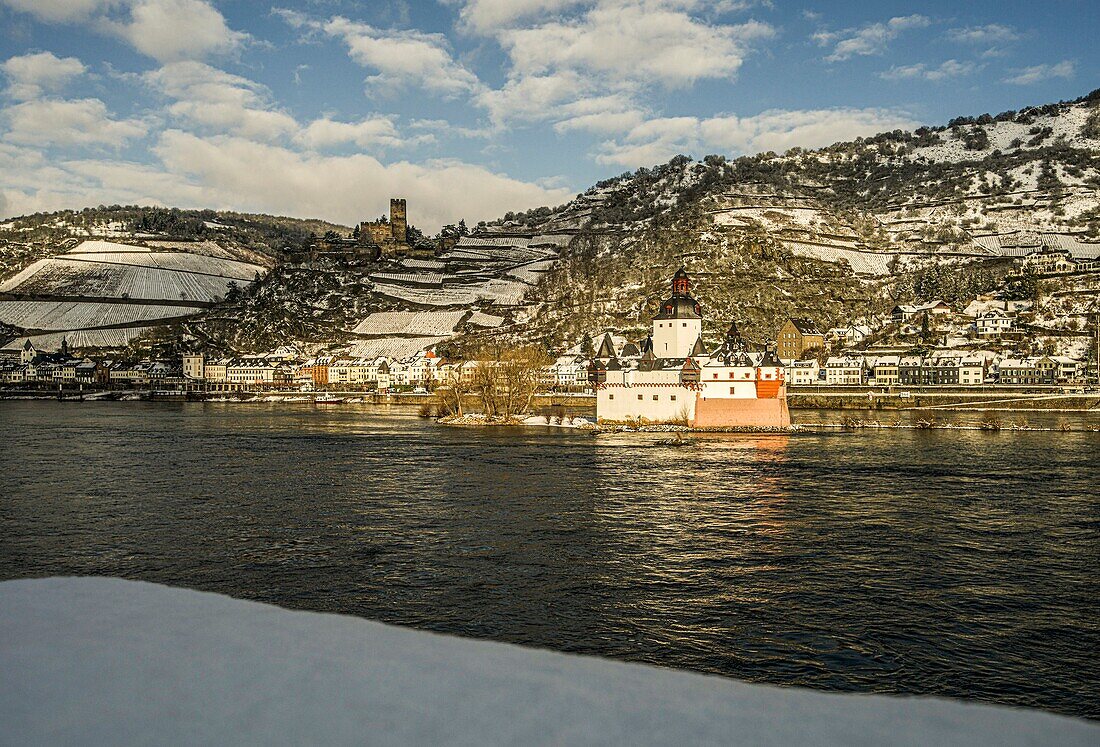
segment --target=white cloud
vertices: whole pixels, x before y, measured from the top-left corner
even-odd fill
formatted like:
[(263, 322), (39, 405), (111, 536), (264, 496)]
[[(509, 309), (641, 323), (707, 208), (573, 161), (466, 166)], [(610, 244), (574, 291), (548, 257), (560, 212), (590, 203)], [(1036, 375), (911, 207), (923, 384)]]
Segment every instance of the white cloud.
[(540, 186), (493, 172), (481, 166), (456, 161), (402, 162), (387, 164), (365, 154), (342, 156), (322, 155), (230, 136), (201, 137), (177, 130), (163, 132), (152, 150), (161, 163), (143, 164), (111, 159), (57, 160), (33, 148), (17, 147), (0, 141), (0, 192), (8, 204), (0, 216), (101, 204), (156, 204), (192, 208), (230, 209), (325, 218), (350, 225), (383, 210), (392, 194), (408, 195), (411, 222), (430, 233), (446, 223), (494, 218), (508, 211), (561, 203), (576, 191), (558, 186)]
[(80, 60), (73, 57), (59, 58), (49, 51), (42, 52), (13, 57), (0, 64), (0, 68), (10, 81), (10, 85), (6, 92), (12, 97), (18, 99), (31, 99), (39, 96), (45, 91), (57, 91), (72, 79), (84, 73), (87, 69)]
[(292, 116), (275, 108), (270, 102), (269, 92), (264, 86), (242, 77), (228, 73), (200, 62), (184, 61), (172, 63), (144, 74), (143, 79), (156, 90), (176, 100), (167, 110), (172, 116), (219, 133), (232, 133), (265, 140), (269, 140), (295, 133), (300, 126)]
[[(446, 38), (440, 34), (430, 34), (417, 31), (382, 30), (340, 17), (336, 17), (318, 26), (328, 35), (342, 39), (347, 46), (351, 59), (364, 67), (378, 72), (366, 81), (380, 91), (391, 85), (396, 92), (401, 86), (410, 85), (447, 96), (472, 93), (483, 88), (476, 76), (457, 62), (450, 53)], [(300, 23), (310, 23), (301, 19)]]
[(378, 150), (405, 147), (433, 142), (436, 138), (430, 134), (423, 134), (408, 138), (402, 137), (391, 117), (378, 115), (353, 123), (336, 121), (327, 117), (315, 120), (299, 133), (296, 140), (307, 148), (314, 150), (323, 150), (348, 145), (354, 145), (365, 150)]
[(0, 3), (18, 11), (29, 13), (39, 20), (49, 23), (60, 23), (71, 22), (87, 19), (96, 12), (116, 3), (112, 0), (0, 0)]
[(641, 110), (631, 108), (620, 110), (613, 109), (585, 114), (579, 114), (560, 121), (554, 124), (554, 131), (561, 134), (573, 131), (589, 132), (604, 135), (628, 131), (636, 127), (644, 121), (644, 114)]
[(947, 33), (948, 39), (955, 42), (982, 45), (1004, 43), (1015, 41), (1021, 37), (1012, 27), (996, 23), (988, 25), (950, 29)]
[(502, 88), (482, 91), (475, 98), (476, 103), (488, 111), (491, 120), (498, 126), (514, 121), (525, 122), (539, 121), (555, 117), (560, 106), (568, 102), (575, 101), (589, 94), (593, 87), (591, 82), (584, 79), (576, 72), (569, 71), (548, 75), (524, 76), (508, 81)]
[(926, 16), (914, 15), (894, 17), (885, 22), (870, 23), (858, 28), (850, 28), (838, 32), (820, 31), (812, 36), (822, 46), (832, 46), (832, 52), (824, 58), (831, 62), (842, 61), (857, 55), (863, 56), (883, 53), (889, 42), (896, 38), (902, 31), (930, 26), (931, 22)]
[(882, 79), (892, 80), (921, 79), (934, 82), (970, 74), (978, 70), (979, 66), (972, 62), (960, 62), (950, 58), (937, 66), (931, 67), (923, 63), (906, 66), (894, 66), (889, 70), (879, 74)]
[(620, 139), (604, 142), (595, 159), (600, 163), (635, 167), (661, 162), (680, 153), (699, 153), (700, 149), (716, 150), (736, 154), (770, 151), (783, 152), (793, 147), (814, 148), (894, 129), (912, 129), (917, 123), (904, 112), (875, 108), (863, 109), (841, 108), (816, 110), (773, 110), (749, 117), (725, 115), (702, 119), (691, 117), (662, 118), (648, 121), (633, 129)]
[(774, 28), (757, 20), (734, 25), (706, 23), (682, 11), (642, 4), (610, 4), (597, 7), (577, 19), (551, 22), (530, 28), (505, 30), (497, 38), (511, 57), (513, 75), (538, 75), (561, 70), (572, 70), (622, 81), (676, 85), (690, 84), (699, 79), (732, 77), (740, 67), (751, 43), (774, 36)]
[(1042, 64), (1016, 70), (1014, 75), (1004, 79), (1005, 83), (1020, 85), (1027, 85), (1055, 78), (1072, 78), (1075, 73), (1075, 62), (1068, 60), (1053, 64)]
[(511, 27), (518, 21), (535, 16), (539, 16), (563, 10), (588, 3), (591, 0), (468, 0), (460, 10), (460, 18), (464, 28), (475, 33), (488, 34)]
[(206, 202), (221, 207), (286, 214), (318, 216), (348, 224), (362, 219), (372, 205), (385, 205), (393, 194), (407, 194), (410, 199), (410, 220), (429, 232), (462, 217), (474, 219), (561, 201), (571, 194), (565, 189), (547, 189), (492, 172), (480, 166), (453, 161), (384, 164), (369, 155), (329, 156), (299, 153), (286, 148), (229, 137), (201, 138), (179, 131), (167, 131), (154, 149), (170, 173), (184, 175), (205, 187)]
[(81, 24), (81, 33), (88, 29), (120, 37), (141, 53), (161, 62), (189, 59), (200, 59), (211, 55), (234, 52), (249, 36), (230, 29), (221, 13), (207, 0), (0, 0), (3, 4), (31, 14), (41, 21), (51, 23)]
[(11, 106), (1, 111), (0, 116), (8, 122), (8, 130), (2, 137), (9, 142), (28, 145), (84, 146), (104, 145), (117, 147), (129, 140), (143, 136), (147, 130), (146, 124), (138, 120), (116, 120), (111, 118), (104, 103), (97, 99), (64, 100), (36, 99)]
[(230, 29), (221, 13), (205, 0), (133, 0), (126, 20), (102, 19), (101, 26), (127, 41), (138, 51), (160, 62), (205, 58), (213, 54), (222, 54), (234, 51), (247, 39), (247, 35)]

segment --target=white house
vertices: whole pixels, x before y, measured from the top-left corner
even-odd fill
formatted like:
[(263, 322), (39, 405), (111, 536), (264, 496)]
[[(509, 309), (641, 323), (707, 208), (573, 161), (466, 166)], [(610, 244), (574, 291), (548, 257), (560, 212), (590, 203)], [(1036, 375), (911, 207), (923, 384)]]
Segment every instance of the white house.
[(865, 372), (863, 358), (856, 356), (835, 356), (827, 359), (825, 367), (826, 371), (826, 384), (831, 385), (861, 385), (865, 383), (864, 376)]
[(786, 368), (786, 373), (787, 383), (792, 386), (807, 385), (814, 385), (820, 383), (820, 377), (821, 367), (819, 362), (815, 359), (797, 360), (791, 362)]
[(1016, 312), (993, 308), (979, 313), (975, 320), (975, 331), (978, 336), (988, 338), (1001, 336), (1014, 330), (1016, 319)]

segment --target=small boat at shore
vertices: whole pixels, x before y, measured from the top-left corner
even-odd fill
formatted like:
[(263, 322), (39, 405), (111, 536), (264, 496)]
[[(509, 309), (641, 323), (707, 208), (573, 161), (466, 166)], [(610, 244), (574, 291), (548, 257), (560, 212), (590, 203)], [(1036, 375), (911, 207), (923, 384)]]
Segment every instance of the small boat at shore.
[(342, 404), (346, 401), (342, 398), (330, 396), (323, 396), (314, 398), (313, 403), (319, 405), (331, 405)]

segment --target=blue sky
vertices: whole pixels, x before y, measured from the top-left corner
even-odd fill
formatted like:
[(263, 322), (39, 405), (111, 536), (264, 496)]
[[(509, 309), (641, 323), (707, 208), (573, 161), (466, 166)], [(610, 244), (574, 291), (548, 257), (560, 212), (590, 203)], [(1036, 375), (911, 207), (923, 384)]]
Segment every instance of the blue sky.
[(269, 212), (350, 223), (382, 213), (391, 194), (409, 198), (410, 220), (428, 231), (464, 216), (470, 222), (537, 205), (561, 203), (598, 180), (677, 155), (738, 154), (822, 145), (884, 130), (942, 123), (959, 114), (991, 113), (1081, 96), (1100, 85), (1100, 2), (801, 2), (746, 0), (303, 0), (270, 5), (248, 0), (0, 0), (0, 217), (83, 205), (139, 203)]

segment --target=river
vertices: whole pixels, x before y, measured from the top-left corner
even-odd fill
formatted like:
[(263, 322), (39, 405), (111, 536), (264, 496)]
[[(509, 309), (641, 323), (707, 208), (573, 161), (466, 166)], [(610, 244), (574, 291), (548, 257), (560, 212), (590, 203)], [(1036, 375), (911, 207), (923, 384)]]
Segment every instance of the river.
[(1048, 414), (1069, 432), (926, 430), (834, 430), (781, 435), (691, 435), (678, 447), (664, 434), (595, 435), (547, 428), (466, 429), (440, 426), (405, 411), (355, 406), (324, 408), (300, 404), (2, 402), (0, 411), (0, 579), (67, 574), (120, 576), (200, 589), (292, 607), (344, 613), (437, 631), (716, 673), (753, 681), (834, 690), (958, 696), (1100, 718), (1100, 434), (1079, 429), (1096, 416)]

